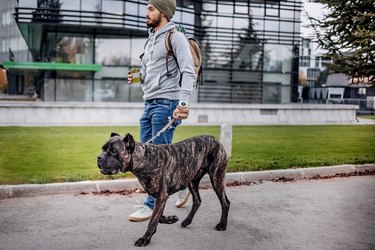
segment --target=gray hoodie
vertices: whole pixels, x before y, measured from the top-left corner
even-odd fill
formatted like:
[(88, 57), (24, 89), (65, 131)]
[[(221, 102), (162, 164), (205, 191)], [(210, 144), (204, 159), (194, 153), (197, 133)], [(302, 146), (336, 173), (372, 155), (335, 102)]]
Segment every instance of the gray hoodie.
[[(150, 31), (149, 38), (145, 48), (144, 55), (142, 59), (142, 67), (141, 71), (142, 81), (142, 88), (144, 93), (143, 100), (149, 100), (157, 98), (165, 98), (171, 100), (189, 101), (191, 92), (196, 78), (193, 60), (191, 54), (189, 45), (186, 36), (180, 32), (176, 32), (172, 37), (172, 44), (173, 50), (178, 62), (179, 69), (172, 55), (168, 57), (168, 68), (171, 76), (167, 76), (166, 60), (167, 50), (165, 44), (166, 35), (168, 31), (175, 28), (175, 24), (173, 22), (169, 22), (158, 31), (154, 32)], [(181, 86), (180, 88), (179, 82), (182, 75)]]

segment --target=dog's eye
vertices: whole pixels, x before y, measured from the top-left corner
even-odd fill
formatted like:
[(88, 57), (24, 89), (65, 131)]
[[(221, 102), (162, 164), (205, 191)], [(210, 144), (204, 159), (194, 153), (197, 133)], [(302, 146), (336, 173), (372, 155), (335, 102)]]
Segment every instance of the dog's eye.
[(117, 155), (117, 150), (112, 148), (109, 150), (110, 154), (115, 155)]

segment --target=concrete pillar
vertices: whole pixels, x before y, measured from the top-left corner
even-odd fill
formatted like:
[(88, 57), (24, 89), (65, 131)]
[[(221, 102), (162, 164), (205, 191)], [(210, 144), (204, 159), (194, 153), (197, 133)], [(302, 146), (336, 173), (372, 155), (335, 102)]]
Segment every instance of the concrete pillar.
[(221, 125), (220, 134), (220, 141), (223, 145), (225, 150), (226, 150), (227, 156), (229, 158), (231, 157), (232, 151), (232, 125), (228, 124), (223, 124)]

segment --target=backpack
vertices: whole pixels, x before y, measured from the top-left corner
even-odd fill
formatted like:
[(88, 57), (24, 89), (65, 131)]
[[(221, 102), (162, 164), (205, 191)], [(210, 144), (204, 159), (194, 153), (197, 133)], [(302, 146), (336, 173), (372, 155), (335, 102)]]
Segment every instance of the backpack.
[[(202, 56), (198, 41), (193, 37), (187, 36), (188, 41), (194, 63), (195, 71), (195, 73), (197, 77), (195, 82), (194, 83), (194, 88), (197, 88), (198, 86), (203, 84), (202, 73)], [(173, 58), (174, 58), (178, 68), (179, 68), (178, 62), (176, 57), (173, 51), (172, 44), (172, 38), (174, 33), (179, 31), (175, 29), (171, 29), (166, 35), (165, 44), (167, 51), (166, 61), (167, 75), (169, 75), (168, 62), (169, 56), (173, 56)], [(182, 76), (179, 83), (181, 87), (181, 84)], [(182, 33), (184, 33), (184, 29), (182, 27)]]

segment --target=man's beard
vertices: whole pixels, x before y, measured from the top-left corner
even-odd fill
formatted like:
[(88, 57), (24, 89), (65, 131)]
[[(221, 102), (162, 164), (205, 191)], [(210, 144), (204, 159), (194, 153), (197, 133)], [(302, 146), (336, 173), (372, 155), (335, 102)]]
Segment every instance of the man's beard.
[(162, 19), (162, 15), (161, 12), (156, 20), (155, 20), (148, 18), (149, 21), (151, 21), (146, 23), (148, 27), (154, 28), (158, 26), (161, 23)]

